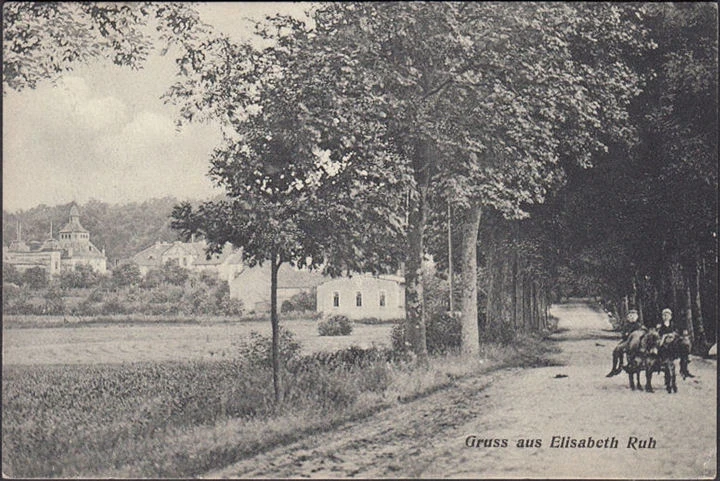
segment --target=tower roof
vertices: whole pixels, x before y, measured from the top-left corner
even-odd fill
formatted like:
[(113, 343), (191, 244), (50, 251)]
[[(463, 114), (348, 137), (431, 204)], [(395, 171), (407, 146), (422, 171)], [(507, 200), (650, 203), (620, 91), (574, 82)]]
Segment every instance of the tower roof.
[(63, 233), (89, 233), (86, 229), (83, 228), (79, 221), (80, 213), (79, 215), (79, 210), (75, 204), (73, 204), (70, 211), (70, 219), (68, 223), (58, 232)]

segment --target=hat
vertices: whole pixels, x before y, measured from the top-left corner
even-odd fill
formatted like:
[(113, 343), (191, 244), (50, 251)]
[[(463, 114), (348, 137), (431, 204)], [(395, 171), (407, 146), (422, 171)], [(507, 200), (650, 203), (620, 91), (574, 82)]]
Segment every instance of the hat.
[(668, 313), (672, 315), (672, 311), (668, 308), (664, 308), (666, 309), (663, 309), (661, 314), (663, 314)]
[(638, 315), (638, 311), (635, 309), (631, 309), (627, 312), (627, 316), (631, 315), (632, 314)]

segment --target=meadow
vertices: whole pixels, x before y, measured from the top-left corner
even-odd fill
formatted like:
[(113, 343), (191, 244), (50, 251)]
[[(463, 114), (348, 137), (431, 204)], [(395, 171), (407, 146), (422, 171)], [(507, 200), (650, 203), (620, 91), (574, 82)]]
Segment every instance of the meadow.
[(332, 429), (351, 420), (362, 418), (389, 406), (417, 398), (451, 384), (455, 379), (502, 366), (540, 363), (546, 348), (538, 339), (527, 337), (512, 345), (483, 344), (483, 356), (469, 363), (453, 353), (432, 358), (429, 368), (420, 368), (388, 349), (391, 325), (355, 325), (351, 336), (319, 337), (316, 321), (286, 321), (283, 337), (283, 361), (284, 401), (278, 405), (274, 404), (269, 355), (269, 326), (267, 322), (215, 323), (192, 325), (107, 325), (90, 327), (4, 329), (2, 448), (2, 468), (5, 475), (17, 477), (187, 477), (200, 475), (279, 444), (286, 444), (310, 433)]
[[(71, 318), (64, 326), (62, 316), (8, 316), (3, 333), (3, 365), (32, 364), (78, 364), (117, 363), (143, 361), (204, 360), (236, 358), (238, 354), (237, 346), (253, 331), (270, 336), (271, 328), (268, 320), (252, 320), (233, 322), (221, 317), (208, 317), (197, 319), (144, 318), (136, 316), (117, 316), (105, 318), (104, 322), (93, 322), (89, 319)], [(389, 346), (392, 324), (370, 325), (356, 323), (351, 334), (347, 336), (318, 336), (317, 321), (305, 319), (280, 321), (282, 325), (290, 331), (301, 344), (304, 353), (343, 349), (353, 345), (362, 347)]]

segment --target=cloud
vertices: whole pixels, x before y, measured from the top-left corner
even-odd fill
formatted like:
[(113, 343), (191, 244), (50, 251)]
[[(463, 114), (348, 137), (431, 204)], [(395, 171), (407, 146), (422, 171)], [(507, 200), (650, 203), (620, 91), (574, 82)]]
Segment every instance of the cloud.
[[(3, 206), (10, 211), (45, 203), (50, 205), (74, 200), (81, 202), (94, 198), (109, 202), (141, 201), (151, 197), (172, 195), (183, 198), (203, 198), (215, 193), (207, 176), (209, 153), (221, 141), (218, 126), (191, 125), (178, 132), (175, 128), (172, 108), (163, 105), (159, 99), (155, 102), (139, 102), (137, 93), (120, 85), (115, 86), (115, 94), (109, 93), (85, 78), (68, 76), (56, 88), (45, 87), (19, 95), (7, 95), (4, 106), (3, 155)], [(120, 98), (118, 92), (125, 91), (127, 96)]]
[(103, 95), (93, 91), (84, 78), (73, 76), (67, 76), (60, 80), (55, 88), (50, 87), (38, 91), (38, 94), (34, 100), (34, 105), (49, 107), (49, 111), (33, 111), (30, 115), (43, 117), (43, 123), (51, 122), (66, 129), (73, 129), (85, 132), (101, 132), (119, 128), (128, 121), (128, 108), (122, 100), (112, 95)]
[[(176, 66), (173, 58), (151, 55), (143, 69), (138, 71), (114, 66), (108, 62), (80, 65), (55, 86), (46, 81), (35, 89), (18, 92), (10, 91), (3, 97), (3, 202), (6, 210), (26, 209), (41, 203), (51, 205), (76, 200), (83, 203), (91, 197), (108, 202), (142, 201), (151, 197), (173, 195), (182, 198), (203, 198), (214, 193), (207, 175), (209, 155), (222, 138), (215, 125), (191, 125), (176, 133), (174, 126), (175, 111), (160, 100), (160, 95), (173, 83)], [(303, 19), (307, 3), (220, 3), (198, 5), (202, 18), (238, 39), (246, 40), (251, 37), (250, 23), (241, 18), (261, 19), (265, 14), (284, 13)]]

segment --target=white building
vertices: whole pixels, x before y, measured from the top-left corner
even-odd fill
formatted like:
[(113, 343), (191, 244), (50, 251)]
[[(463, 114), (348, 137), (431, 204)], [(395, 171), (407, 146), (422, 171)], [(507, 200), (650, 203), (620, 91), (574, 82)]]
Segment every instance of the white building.
[(150, 269), (158, 269), (169, 261), (175, 261), (180, 266), (193, 271), (205, 271), (217, 274), (218, 278), (227, 282), (231, 282), (243, 268), (243, 264), (240, 250), (232, 248), (230, 244), (225, 245), (222, 252), (218, 254), (213, 254), (208, 258), (206, 251), (207, 245), (205, 241), (191, 242), (157, 242), (153, 245), (134, 255), (130, 260), (138, 265), (140, 272), (144, 277)]
[(104, 250), (99, 250), (90, 240), (90, 234), (80, 223), (80, 215), (77, 206), (73, 204), (70, 211), (69, 221), (59, 232), (59, 239), (54, 239), (51, 222), (49, 237), (43, 242), (30, 241), (28, 246), (21, 238), (21, 227), (18, 222), (17, 237), (7, 249), (3, 248), (3, 262), (11, 264), (21, 272), (34, 267), (42, 268), (50, 276), (57, 275), (63, 270), (74, 270), (77, 265), (88, 265), (101, 274), (106, 272), (106, 258)]
[(87, 265), (93, 267), (96, 272), (105, 273), (107, 269), (107, 262), (104, 250), (99, 250), (90, 240), (90, 233), (79, 223), (80, 215), (77, 206), (73, 205), (71, 209), (69, 222), (59, 231), (59, 240), (57, 241), (51, 238), (46, 242), (46, 249), (60, 248), (63, 252), (62, 259), (62, 268), (73, 270), (78, 265)]
[(405, 318), (405, 301), (404, 278), (399, 276), (391, 275), (374, 276), (369, 274), (360, 274), (349, 277), (344, 277), (328, 280), (317, 286), (317, 309), (326, 316), (337, 315), (345, 315), (350, 319), (375, 318), (387, 320), (392, 319)]
[[(230, 297), (234, 299), (241, 299), (246, 311), (265, 312), (270, 311), (270, 288), (271, 284), (270, 267), (267, 262), (263, 266), (245, 267), (230, 283)], [(278, 310), (284, 301), (301, 292), (311, 291), (319, 284), (325, 281), (325, 277), (318, 273), (305, 270), (300, 270), (287, 264), (282, 264), (278, 272)]]

